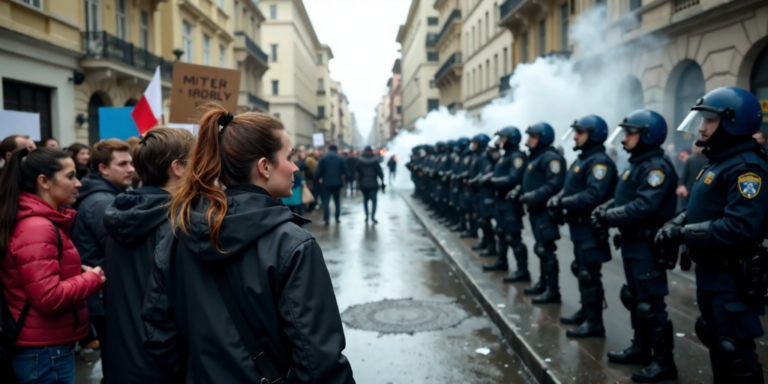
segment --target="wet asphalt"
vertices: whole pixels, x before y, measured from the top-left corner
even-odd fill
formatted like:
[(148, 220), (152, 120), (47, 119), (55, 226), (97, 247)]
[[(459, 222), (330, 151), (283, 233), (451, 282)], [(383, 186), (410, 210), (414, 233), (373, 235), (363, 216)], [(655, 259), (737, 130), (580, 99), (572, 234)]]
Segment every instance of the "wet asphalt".
[[(532, 377), (461, 281), (397, 191), (379, 193), (378, 224), (366, 224), (360, 194), (343, 198), (341, 223), (332, 222), (328, 227), (323, 227), (321, 209), (305, 216), (315, 221), (305, 227), (315, 235), (322, 249), (333, 283), (340, 310), (345, 321), (344, 327), (347, 343), (345, 354), (352, 365), (356, 382), (368, 384), (401, 384), (536, 383)], [(353, 318), (347, 310), (368, 306), (378, 308), (376, 302), (401, 299), (419, 302), (424, 301), (437, 307), (448, 306), (450, 311), (412, 310), (408, 311), (382, 310)], [(96, 353), (86, 351), (77, 357), (77, 384), (98, 383), (101, 378), (101, 367)], [(446, 315), (445, 311), (455, 314), (446, 324), (436, 317)]]

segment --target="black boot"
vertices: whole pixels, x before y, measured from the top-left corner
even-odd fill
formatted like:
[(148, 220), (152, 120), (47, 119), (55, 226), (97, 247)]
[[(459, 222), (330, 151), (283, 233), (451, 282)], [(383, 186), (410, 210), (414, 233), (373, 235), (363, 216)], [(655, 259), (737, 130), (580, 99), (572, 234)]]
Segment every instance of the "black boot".
[(530, 274), (528, 270), (523, 270), (519, 269), (509, 275), (503, 278), (503, 281), (508, 283), (523, 282), (530, 282), (531, 278)]
[(469, 228), (466, 232), (462, 233), (460, 237), (463, 238), (477, 238), (478, 236), (478, 230), (477, 225), (476, 218), (470, 215), (467, 225)]
[(646, 333), (645, 329), (641, 328), (636, 319), (634, 313), (631, 313), (631, 323), (634, 330), (634, 339), (631, 340), (632, 345), (628, 348), (622, 351), (611, 351), (607, 353), (608, 361), (619, 364), (629, 364), (646, 365), (650, 363), (652, 357), (650, 345)]
[(495, 263), (490, 265), (484, 265), (483, 267), (483, 271), (507, 271), (508, 269), (508, 264), (506, 260), (503, 260), (500, 256)]
[(541, 279), (532, 286), (523, 290), (524, 295), (539, 295), (543, 294), (546, 290), (546, 282), (545, 278), (542, 277)]
[(510, 283), (531, 281), (531, 277), (528, 268), (528, 260), (527, 247), (520, 241), (516, 244), (512, 243), (512, 248), (514, 256), (516, 260), (517, 267), (517, 271), (504, 278), (503, 281)]
[(664, 325), (648, 328), (648, 336), (653, 352), (653, 360), (650, 365), (633, 373), (632, 378), (633, 382), (646, 383), (656, 383), (667, 380), (676, 380), (678, 376), (678, 372), (674, 362), (673, 353), (674, 344), (673, 335), (673, 329), (671, 321), (667, 321)]
[[(477, 251), (486, 249), (488, 246), (487, 242), (485, 241), (481, 241), (481, 242), (471, 247), (471, 249)], [(485, 240), (484, 238), (483, 240)]]
[(543, 263), (546, 276), (547, 284), (545, 292), (531, 300), (533, 304), (538, 304), (561, 303), (561, 296), (559, 290), (559, 272), (557, 260), (551, 260)]
[(497, 248), (497, 243), (495, 238), (491, 237), (488, 246), (485, 251), (481, 252), (480, 255), (482, 257), (489, 257), (496, 256), (498, 255)]
[(605, 331), (602, 316), (604, 295), (601, 286), (594, 286), (596, 287), (582, 289), (582, 301), (585, 317), (585, 321), (575, 328), (570, 329), (566, 331), (566, 336), (576, 338), (599, 337), (605, 337)]
[(473, 233), (469, 231), (464, 231), (466, 232), (461, 233), (459, 237), (462, 238), (476, 238), (478, 237), (476, 232), (474, 233)]
[(560, 323), (566, 325), (581, 325), (586, 319), (586, 315), (582, 305), (582, 307), (572, 315), (568, 317), (560, 317)]

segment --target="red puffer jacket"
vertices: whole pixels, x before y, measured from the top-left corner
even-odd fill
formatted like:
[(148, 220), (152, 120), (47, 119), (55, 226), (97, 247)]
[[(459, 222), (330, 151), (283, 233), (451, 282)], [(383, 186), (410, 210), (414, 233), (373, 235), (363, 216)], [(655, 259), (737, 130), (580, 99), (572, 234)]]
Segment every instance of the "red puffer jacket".
[[(50, 346), (77, 341), (88, 335), (88, 313), (85, 299), (100, 290), (103, 284), (95, 273), (81, 273), (81, 259), (69, 236), (76, 212), (70, 209), (57, 211), (37, 196), (29, 193), (22, 193), (15, 227), (10, 240), (9, 249), (2, 261), (0, 275), (3, 285), (3, 293), (8, 303), (12, 316), (17, 319), (26, 301), (31, 304), (31, 309), (17, 339), (17, 346), (32, 347)], [(51, 220), (59, 227), (62, 243), (62, 259), (58, 262), (57, 239)]]

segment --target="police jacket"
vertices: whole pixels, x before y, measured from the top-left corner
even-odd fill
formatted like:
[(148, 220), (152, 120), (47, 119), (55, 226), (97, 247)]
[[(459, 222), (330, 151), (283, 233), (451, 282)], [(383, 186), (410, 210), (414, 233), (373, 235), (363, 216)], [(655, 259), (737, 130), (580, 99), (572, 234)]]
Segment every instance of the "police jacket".
[(258, 383), (260, 378), (252, 361), (233, 324), (210, 271), (211, 264), (223, 263), (237, 301), (246, 319), (277, 369), (286, 373), (291, 366), (296, 383), (333, 384), (351, 384), (355, 382), (349, 362), (342, 352), (345, 347), (345, 339), (339, 312), (330, 277), (321, 250), (313, 236), (301, 227), (309, 221), (292, 214), (288, 208), (261, 188), (251, 185), (235, 185), (226, 190), (228, 207), (220, 234), (220, 246), (226, 253), (219, 252), (211, 243), (206, 214), (210, 202), (202, 200), (195, 203), (188, 234), (177, 229), (176, 235), (166, 236), (157, 248), (152, 274), (144, 302), (143, 317), (146, 329), (144, 348), (165, 369), (172, 372), (186, 369), (186, 383)]
[(709, 158), (709, 162), (699, 173), (690, 192), (687, 213), (687, 224), (708, 223), (703, 226), (699, 236), (685, 236), (686, 243), (692, 255), (696, 253), (705, 256), (721, 257), (740, 252), (753, 252), (766, 235), (767, 222), (768, 194), (761, 191), (762, 181), (768, 177), (768, 165), (765, 159), (765, 150), (752, 139), (746, 142), (728, 149), (713, 151), (705, 150), (705, 155)]
[[(478, 174), (482, 177), (493, 174), (496, 161), (491, 156), (490, 152), (484, 151), (478, 155), (477, 160)], [(492, 204), (495, 193), (491, 179), (488, 177), (485, 182), (480, 184), (480, 197), (484, 199), (484, 203), (488, 204)]]
[[(104, 178), (98, 173), (92, 173), (83, 178), (82, 185), (76, 202), (73, 206), (78, 212), (72, 231), (72, 240), (77, 248), (84, 265), (94, 267), (98, 266), (103, 267), (105, 256), (105, 249), (108, 235), (103, 220), (105, 211), (119, 193), (123, 193), (124, 189)], [(103, 293), (100, 292), (88, 298), (88, 307), (90, 316), (105, 316)]]
[[(569, 222), (577, 221), (581, 218), (588, 219), (593, 209), (612, 198), (618, 181), (616, 166), (606, 153), (604, 145), (600, 144), (582, 151), (575, 162), (571, 165), (566, 176), (561, 203), (562, 207), (567, 210), (567, 218)], [(586, 225), (589, 221), (583, 221)]]
[(539, 147), (532, 150), (527, 168), (523, 178), (522, 189), (523, 193), (535, 192), (532, 198), (528, 201), (524, 202), (527, 206), (529, 212), (545, 211), (547, 201), (562, 190), (564, 183), (565, 173), (562, 169), (565, 164), (564, 158), (551, 146)]
[(123, 383), (178, 382), (165, 374), (161, 368), (144, 350), (142, 344), (144, 330), (141, 314), (146, 289), (151, 274), (155, 248), (163, 237), (170, 232), (166, 204), (170, 199), (170, 193), (157, 187), (144, 186), (135, 190), (118, 195), (106, 210), (104, 216), (104, 226), (109, 235), (106, 246), (104, 269), (108, 277), (106, 284), (110, 303), (106, 308), (106, 313), (109, 319), (106, 338), (110, 340), (106, 345), (106, 352), (110, 357), (110, 364), (105, 366), (111, 383)]
[(496, 194), (497, 200), (505, 200), (508, 192), (522, 183), (527, 163), (527, 156), (517, 147), (513, 147), (505, 150), (505, 154), (498, 161), (494, 168), (494, 174), (491, 180), (496, 190)]
[(358, 183), (358, 187), (362, 189), (379, 189), (379, 178), (383, 182), (383, 172), (377, 155), (370, 155), (364, 154), (356, 164), (356, 171)]
[(672, 164), (666, 156), (661, 148), (654, 148), (638, 155), (633, 154), (629, 159), (630, 167), (620, 175), (614, 198), (614, 207), (606, 212), (606, 220), (610, 226), (620, 228), (623, 240), (650, 240), (658, 228), (675, 215), (676, 199), (677, 175)]
[(348, 170), (346, 160), (336, 152), (329, 152), (320, 158), (315, 174), (316, 181), (322, 179), (321, 185), (324, 187), (333, 188), (343, 187), (344, 183), (344, 178), (350, 177), (350, 172), (354, 172), (354, 170)]

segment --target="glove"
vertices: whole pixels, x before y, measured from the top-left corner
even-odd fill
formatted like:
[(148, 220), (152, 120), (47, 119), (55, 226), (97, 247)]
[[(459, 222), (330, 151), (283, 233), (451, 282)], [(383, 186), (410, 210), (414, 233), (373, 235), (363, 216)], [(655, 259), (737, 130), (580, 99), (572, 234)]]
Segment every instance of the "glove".
[(489, 173), (488, 175), (482, 177), (480, 181), (481, 182), (481, 186), (486, 187), (488, 187), (492, 185), (491, 178), (492, 180), (492, 174)]
[(607, 224), (605, 217), (606, 215), (607, 207), (603, 205), (596, 207), (593, 211), (590, 216), (591, 220), (591, 225), (593, 229), (598, 231), (604, 229)]
[(682, 233), (682, 229), (686, 222), (687, 212), (683, 211), (674, 218), (663, 225), (657, 232), (654, 239), (654, 244), (661, 247), (673, 247), (678, 246), (683, 243), (684, 239)]
[(525, 204), (529, 204), (535, 200), (536, 196), (536, 192), (534, 191), (530, 191), (532, 192), (523, 193), (525, 194), (521, 195), (519, 199), (520, 203)]
[(562, 209), (561, 201), (561, 197), (558, 195), (549, 199), (546, 205), (547, 209), (551, 210), (555, 210)]
[(518, 185), (507, 194), (505, 198), (510, 201), (517, 201), (519, 196), (521, 192), (521, 187), (522, 186)]

